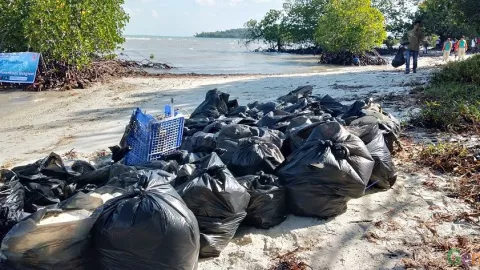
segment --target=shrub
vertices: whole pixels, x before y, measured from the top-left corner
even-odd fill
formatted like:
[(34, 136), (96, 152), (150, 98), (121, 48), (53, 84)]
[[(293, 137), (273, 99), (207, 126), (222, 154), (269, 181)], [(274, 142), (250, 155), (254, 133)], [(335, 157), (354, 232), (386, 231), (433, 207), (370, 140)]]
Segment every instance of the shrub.
[(476, 55), (464, 61), (455, 62), (451, 62), (444, 67), (440, 72), (435, 73), (432, 79), (432, 84), (455, 83), (453, 82), (462, 83), (470, 83), (475, 85), (480, 86), (480, 55)]
[(90, 0), (77, 1), (59, 0), (20, 0), (16, 1), (0, 1), (0, 9), (2, 13), (0, 20), (0, 51), (15, 52), (28, 50), (42, 53), (44, 59), (64, 62), (70, 65), (81, 67), (89, 63), (96, 54), (108, 54), (115, 50), (119, 44), (124, 42), (122, 32), (129, 18), (122, 7), (124, 0), (104, 0), (100, 1)]
[(316, 34), (316, 40), (319, 45), (327, 51), (335, 53), (343, 51), (349, 51), (355, 53), (363, 53), (381, 45), (387, 36), (385, 29), (385, 19), (381, 12), (377, 9), (372, 7), (370, 0), (330, 0), (325, 9), (325, 14), (321, 16)]
[(467, 131), (472, 130), (478, 132), (480, 131), (480, 56), (474, 56), (467, 60), (459, 62), (450, 63), (441, 70), (434, 74), (431, 85), (424, 90), (423, 94), (425, 101), (421, 108), (420, 112), (412, 118), (411, 123), (429, 128), (437, 128), (441, 130), (454, 131)]
[(412, 124), (428, 128), (436, 128), (445, 131), (457, 131), (480, 130), (480, 88), (469, 84), (451, 84), (435, 85), (426, 88), (423, 93), (425, 100), (419, 113), (413, 116), (411, 120)]

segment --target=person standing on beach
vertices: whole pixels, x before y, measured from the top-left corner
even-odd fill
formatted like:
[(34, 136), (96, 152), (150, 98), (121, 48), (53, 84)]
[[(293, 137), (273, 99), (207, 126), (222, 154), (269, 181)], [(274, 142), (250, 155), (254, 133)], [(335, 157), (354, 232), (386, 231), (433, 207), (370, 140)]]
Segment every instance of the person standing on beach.
[(455, 61), (457, 60), (458, 52), (458, 40), (456, 39), (454, 39), (453, 44), (453, 49), (455, 60)]
[(418, 62), (418, 58), (420, 46), (423, 43), (425, 36), (422, 30), (421, 29), (421, 21), (415, 21), (413, 29), (407, 32), (408, 44), (406, 52), (406, 69), (405, 73), (408, 74), (410, 73), (410, 62), (411, 56), (413, 59), (413, 73), (416, 73)]
[(446, 62), (450, 59), (449, 58), (451, 52), (452, 46), (452, 42), (450, 38), (448, 38), (443, 47), (443, 61)]
[(465, 41), (465, 36), (462, 36), (461, 40), (458, 41), (458, 48), (459, 60), (464, 60), (466, 55), (466, 51), (468, 50), (468, 44), (466, 40)]

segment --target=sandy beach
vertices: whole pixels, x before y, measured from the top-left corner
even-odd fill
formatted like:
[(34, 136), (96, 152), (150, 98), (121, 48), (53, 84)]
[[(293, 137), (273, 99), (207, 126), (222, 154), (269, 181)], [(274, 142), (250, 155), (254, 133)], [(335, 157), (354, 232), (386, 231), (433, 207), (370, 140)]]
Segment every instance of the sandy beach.
[[(61, 92), (0, 92), (0, 105), (2, 109), (0, 135), (0, 164), (9, 167), (34, 161), (53, 152), (64, 154), (72, 150), (80, 156), (86, 157), (96, 151), (102, 151), (118, 143), (133, 109), (138, 107), (150, 114), (162, 114), (164, 105), (173, 97), (177, 106), (185, 114), (192, 112), (198, 104), (202, 102), (207, 91), (216, 88), (238, 99), (240, 104), (246, 104), (255, 100), (264, 101), (272, 100), (302, 85), (313, 85), (315, 95), (330, 95), (347, 103), (358, 98), (370, 96), (377, 98), (391, 93), (400, 95), (409, 91), (412, 85), (423, 84), (441, 60), (436, 57), (421, 57), (419, 73), (405, 75), (402, 69), (394, 69), (390, 66), (341, 68), (333, 72), (310, 74), (219, 76), (164, 78), (126, 78), (80, 90)], [(297, 250), (297, 256), (314, 269), (403, 269), (402, 259), (418, 255), (425, 239), (433, 236), (433, 232), (425, 225), (431, 220), (433, 212), (444, 213), (458, 213), (470, 210), (468, 206), (456, 199), (447, 197), (444, 192), (426, 188), (423, 184), (426, 180), (433, 179), (440, 185), (447, 186), (451, 179), (430, 173), (427, 169), (418, 168), (410, 162), (396, 160), (399, 170), (399, 180), (394, 188), (385, 192), (373, 192), (362, 198), (350, 201), (346, 213), (333, 219), (323, 220), (290, 216), (283, 224), (269, 230), (259, 230), (251, 228), (240, 228), (235, 238), (217, 259), (200, 260), (199, 270), (250, 269), (268, 269), (278, 255)], [(475, 225), (459, 222), (446, 222), (436, 227), (437, 236), (471, 235), (479, 230)], [(408, 113), (404, 107), (390, 105), (391, 112), (402, 118)]]
[[(0, 91), (0, 107), (2, 108), (0, 134), (0, 164), (17, 164), (36, 160), (53, 151), (63, 153), (73, 149), (81, 154), (109, 148), (119, 142), (132, 111), (137, 107), (151, 114), (163, 114), (164, 104), (169, 104), (172, 96), (175, 100), (175, 106), (185, 114), (191, 113), (203, 100), (207, 91), (214, 88), (230, 94), (232, 98), (237, 98), (240, 104), (246, 104), (250, 102), (272, 100), (293, 90), (301, 85), (313, 85), (315, 95), (330, 95), (347, 103), (358, 98), (368, 96), (376, 97), (391, 93), (397, 94), (410, 89), (410, 85), (427, 80), (430, 73), (435, 65), (440, 63), (440, 58), (421, 58), (420, 63), (421, 68), (417, 74), (404, 75), (402, 69), (394, 69), (390, 66), (349, 67), (337, 68), (331, 72), (301, 74), (267, 75), (196, 76), (184, 76), (168, 78), (126, 78), (103, 84), (99, 83), (90, 88), (61, 92), (50, 91), (42, 92)], [(396, 115), (403, 112), (395, 111)]]

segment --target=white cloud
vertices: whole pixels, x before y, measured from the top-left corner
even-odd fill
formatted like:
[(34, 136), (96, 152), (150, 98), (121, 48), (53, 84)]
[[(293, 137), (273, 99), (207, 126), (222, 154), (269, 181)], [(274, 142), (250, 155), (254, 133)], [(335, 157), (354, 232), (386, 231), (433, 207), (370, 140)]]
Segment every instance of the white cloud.
[(158, 12), (154, 9), (151, 10), (152, 17), (157, 18), (159, 18), (159, 16)]

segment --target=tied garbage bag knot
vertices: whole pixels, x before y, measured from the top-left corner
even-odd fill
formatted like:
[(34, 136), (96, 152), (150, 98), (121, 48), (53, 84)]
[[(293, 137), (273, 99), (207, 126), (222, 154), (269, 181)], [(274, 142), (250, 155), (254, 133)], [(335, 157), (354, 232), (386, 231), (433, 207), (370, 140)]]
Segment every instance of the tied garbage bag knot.
[(330, 140), (319, 140), (317, 143), (318, 146), (322, 146), (326, 148), (328, 147), (331, 148), (332, 152), (337, 159), (346, 159), (350, 157), (350, 151), (345, 145), (341, 144), (334, 143)]

